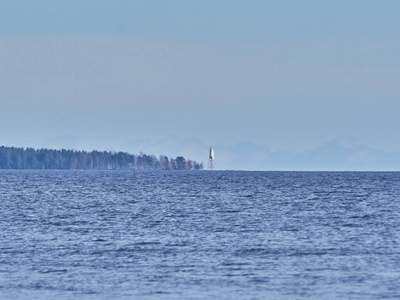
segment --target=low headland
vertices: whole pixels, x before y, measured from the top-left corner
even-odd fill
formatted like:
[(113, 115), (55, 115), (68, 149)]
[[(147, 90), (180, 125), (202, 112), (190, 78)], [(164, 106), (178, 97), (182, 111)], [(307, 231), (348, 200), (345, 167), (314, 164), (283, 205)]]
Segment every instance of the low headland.
[(202, 170), (204, 165), (178, 155), (175, 159), (162, 155), (159, 156), (143, 154), (135, 155), (124, 152), (106, 151), (87, 151), (69, 150), (41, 149), (14, 147), (0, 146), (0, 169), (42, 169), (65, 170), (134, 170), (138, 171), (153, 170)]

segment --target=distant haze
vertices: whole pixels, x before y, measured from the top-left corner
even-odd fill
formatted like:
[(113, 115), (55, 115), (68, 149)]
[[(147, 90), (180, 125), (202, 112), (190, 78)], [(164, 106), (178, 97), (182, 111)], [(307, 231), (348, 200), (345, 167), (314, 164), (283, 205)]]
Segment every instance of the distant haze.
[(339, 1), (324, 3), (317, 1), (249, 1), (188, 2), (180, 1), (66, 1), (5, 1), (0, 11), (0, 145), (94, 150), (111, 150), (174, 156), (182, 155), (207, 165), (209, 146), (215, 147), (215, 165), (217, 169), (274, 170), (400, 170), (400, 119), (398, 115), (400, 108), (400, 21), (396, 13), (400, 8), (400, 1)]

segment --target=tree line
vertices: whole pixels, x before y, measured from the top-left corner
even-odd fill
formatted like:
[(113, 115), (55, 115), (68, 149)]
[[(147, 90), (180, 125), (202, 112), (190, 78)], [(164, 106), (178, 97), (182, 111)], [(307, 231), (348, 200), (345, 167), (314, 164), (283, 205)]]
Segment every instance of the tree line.
[(189, 159), (187, 161), (184, 157), (179, 156), (174, 159), (161, 154), (158, 158), (154, 155), (148, 155), (141, 153), (138, 155), (133, 155), (125, 152), (103, 151), (81, 151), (60, 149), (62, 150), (46, 149), (23, 148), (0, 146), (0, 169), (49, 169), (72, 170), (135, 170), (139, 171), (146, 170), (203, 170), (203, 164)]

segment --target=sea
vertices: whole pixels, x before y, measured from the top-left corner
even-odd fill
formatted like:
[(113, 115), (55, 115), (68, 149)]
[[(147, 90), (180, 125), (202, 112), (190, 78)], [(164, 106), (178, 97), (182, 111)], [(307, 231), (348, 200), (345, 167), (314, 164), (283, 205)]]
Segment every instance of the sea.
[(235, 171), (101, 171), (1, 170), (0, 175), (0, 299), (400, 299), (400, 172), (257, 172)]

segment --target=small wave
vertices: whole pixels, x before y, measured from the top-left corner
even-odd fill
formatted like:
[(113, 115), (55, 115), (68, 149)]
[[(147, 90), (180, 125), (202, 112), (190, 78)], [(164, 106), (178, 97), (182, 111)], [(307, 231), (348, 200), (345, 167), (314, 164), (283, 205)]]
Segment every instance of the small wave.
[(257, 283), (266, 283), (270, 281), (270, 278), (266, 277), (255, 277), (251, 279), (250, 282)]
[(290, 256), (311, 256), (315, 255), (316, 256), (320, 256), (328, 254), (328, 252), (326, 251), (297, 251), (287, 255)]
[(351, 223), (347, 223), (341, 226), (345, 227), (362, 227), (362, 225)]
[(63, 225), (59, 222), (49, 222), (49, 225), (57, 226), (61, 226)]
[(291, 227), (287, 227), (285, 228), (281, 228), (281, 231), (294, 232), (300, 231), (300, 229)]
[(15, 273), (18, 271), (4, 270), (0, 269), (0, 273)]
[(231, 262), (225, 262), (220, 264), (223, 266), (245, 266), (249, 265), (249, 263)]
[(280, 251), (271, 249), (261, 248), (251, 248), (247, 249), (237, 250), (235, 253), (236, 256), (257, 255), (265, 255), (276, 254), (280, 253)]
[[(242, 277), (242, 274), (235, 274), (230, 273), (226, 274), (222, 275), (222, 276), (229, 277)], [(237, 269), (239, 270), (232, 269), (231, 271), (239, 271), (242, 269)]]
[(190, 245), (190, 244), (186, 242), (181, 242), (183, 243), (176, 243), (166, 244), (167, 247), (185, 247), (189, 245)]
[(42, 274), (55, 273), (66, 273), (67, 271), (67, 269), (51, 269), (47, 270), (40, 271), (38, 272)]
[(105, 242), (106, 240), (101, 238), (97, 238), (97, 239), (92, 240), (95, 242)]
[(352, 216), (348, 218), (355, 219), (362, 218), (363, 219), (373, 217), (371, 215), (365, 214), (367, 215), (359, 216)]
[(138, 242), (133, 245), (138, 246), (142, 246), (153, 245), (157, 245), (161, 244), (160, 242), (156, 241), (151, 241), (147, 242)]
[[(171, 292), (161, 291), (154, 291), (154, 292), (143, 294), (146, 295), (150, 295), (148, 296), (153, 295), (167, 295), (172, 294)], [(156, 282), (158, 280), (157, 278)]]

